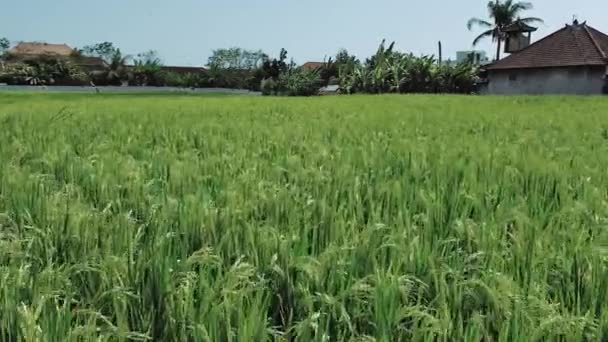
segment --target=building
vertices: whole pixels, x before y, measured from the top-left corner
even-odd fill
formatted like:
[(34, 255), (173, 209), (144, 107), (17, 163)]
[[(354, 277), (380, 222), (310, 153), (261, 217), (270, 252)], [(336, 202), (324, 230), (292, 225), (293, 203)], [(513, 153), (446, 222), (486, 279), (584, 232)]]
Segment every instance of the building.
[(90, 57), (82, 56), (69, 46), (65, 44), (54, 44), (35, 42), (21, 42), (8, 51), (7, 60), (12, 61), (32, 61), (47, 58), (64, 60), (68, 60), (72, 62), (83, 70), (90, 73), (100, 72), (106, 69), (108, 65), (102, 58), (96, 57)]
[(73, 55), (74, 49), (65, 44), (52, 44), (37, 42), (21, 42), (11, 49), (8, 50), (8, 56), (15, 58), (38, 58), (42, 56), (55, 57), (69, 57)]
[(108, 63), (105, 62), (102, 58), (96, 57), (85, 57), (75, 56), (71, 57), (75, 64), (85, 71), (89, 73), (97, 73), (105, 71), (108, 67)]
[(608, 73), (608, 36), (588, 25), (575, 20), (571, 25), (566, 25), (561, 29), (534, 43), (517, 51), (505, 58), (486, 67), (487, 81), (485, 92), (492, 94), (600, 94), (606, 90), (606, 77)]
[[(8, 51), (8, 58), (14, 61), (18, 61), (33, 60), (43, 58), (52, 58), (69, 60), (78, 66), (83, 70), (89, 73), (104, 72), (108, 67), (108, 63), (101, 58), (97, 57), (89, 57), (80, 55), (78, 52), (66, 44), (54, 44), (39, 42), (21, 42)], [(202, 74), (206, 72), (205, 68), (199, 67), (169, 66), (163, 66), (162, 69), (168, 72), (172, 72), (183, 75), (190, 74)]]
[(299, 68), (303, 71), (314, 71), (323, 68), (326, 64), (327, 63), (321, 62), (306, 62)]
[(529, 46), (531, 42), (531, 38), (532, 32), (537, 31), (537, 28), (532, 27), (519, 20), (513, 23), (502, 29), (502, 31), (506, 36), (504, 47), (504, 52), (509, 53), (514, 53), (523, 49)]
[(470, 62), (476, 65), (483, 65), (489, 63), (489, 59), (485, 51), (477, 50), (472, 50), (470, 51), (458, 51), (456, 54), (456, 63), (460, 64), (461, 63)]

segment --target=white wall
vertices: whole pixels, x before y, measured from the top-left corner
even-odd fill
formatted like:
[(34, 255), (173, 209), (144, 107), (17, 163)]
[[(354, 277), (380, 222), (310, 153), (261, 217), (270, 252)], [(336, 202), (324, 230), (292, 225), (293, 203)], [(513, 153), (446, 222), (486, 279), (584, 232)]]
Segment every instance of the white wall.
[(489, 71), (487, 93), (492, 94), (601, 94), (607, 68), (603, 67), (592, 68), (588, 67), (570, 67), (565, 68), (526, 69), (510, 70), (499, 70)]

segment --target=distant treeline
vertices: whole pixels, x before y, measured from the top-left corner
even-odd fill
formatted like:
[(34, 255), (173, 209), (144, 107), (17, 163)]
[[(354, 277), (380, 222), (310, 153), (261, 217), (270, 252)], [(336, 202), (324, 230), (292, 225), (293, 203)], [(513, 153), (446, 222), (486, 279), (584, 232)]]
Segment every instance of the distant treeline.
[(304, 68), (288, 60), (287, 50), (282, 49), (278, 57), (273, 58), (261, 51), (253, 51), (237, 48), (215, 50), (209, 59), (206, 68), (167, 67), (153, 50), (133, 57), (125, 55), (109, 41), (75, 50), (71, 57), (43, 56), (20, 58), (4, 53), (0, 67), (0, 83), (15, 85), (115, 85), (193, 87), (197, 88), (216, 87), (261, 91), (267, 95), (309, 96), (318, 94), (321, 87), (333, 85), (343, 93), (473, 93), (478, 68), (471, 63), (453, 64), (442, 64), (432, 56), (416, 56), (396, 51), (394, 42), (387, 47), (383, 41), (374, 55), (362, 61), (345, 50), (339, 51), (337, 55), (311, 68)]

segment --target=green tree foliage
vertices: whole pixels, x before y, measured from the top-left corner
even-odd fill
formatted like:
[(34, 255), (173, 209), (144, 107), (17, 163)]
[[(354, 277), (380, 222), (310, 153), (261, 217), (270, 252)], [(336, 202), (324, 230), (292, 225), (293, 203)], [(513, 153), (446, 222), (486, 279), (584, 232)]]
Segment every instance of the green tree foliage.
[(515, 2), (512, 0), (501, 1), (498, 0), (494, 1), (489, 1), (487, 5), (488, 14), (490, 21), (474, 17), (467, 22), (467, 27), (470, 31), (475, 25), (486, 30), (478, 35), (473, 42), (474, 47), (482, 40), (486, 38), (491, 38), (497, 45), (496, 61), (500, 59), (500, 55), (501, 43), (506, 39), (503, 29), (507, 26), (517, 21), (527, 24), (542, 23), (542, 19), (535, 17), (530, 17), (520, 18), (524, 12), (533, 8), (532, 2)]
[(290, 68), (287, 72), (280, 75), (278, 83), (279, 93), (290, 96), (310, 96), (317, 95), (319, 90), (323, 84), (323, 82), (318, 71), (303, 71), (296, 68)]
[(93, 57), (97, 57), (101, 58), (108, 63), (112, 61), (120, 51), (112, 42), (103, 42), (92, 45), (86, 46), (81, 49), (77, 50), (78, 53), (84, 56)]
[(324, 82), (324, 84), (334, 84), (338, 83), (338, 79), (341, 72), (352, 72), (353, 68), (360, 62), (354, 55), (350, 55), (346, 49), (341, 49), (336, 55), (334, 59), (330, 58), (323, 66), (320, 71), (320, 76)]
[(365, 63), (361, 63), (352, 56), (342, 55), (339, 74), (339, 82), (342, 90), (349, 93), (471, 93), (474, 89), (477, 68), (467, 63), (455, 66), (445, 65), (439, 65), (433, 56), (425, 56), (417, 57), (412, 54), (395, 51), (395, 44), (391, 43), (388, 48), (383, 40), (375, 54), (367, 59)]
[(263, 61), (266, 56), (264, 52), (260, 50), (255, 51), (235, 47), (231, 48), (226, 48), (214, 50), (211, 57), (208, 60), (208, 65), (210, 68), (225, 69), (250, 70), (256, 69), (260, 67)]
[(250, 89), (253, 87), (251, 80), (255, 71), (234, 69), (223, 69), (216, 67), (212, 67), (207, 70), (206, 74), (207, 82), (210, 87), (237, 89)]
[(335, 64), (338, 72), (339, 85), (342, 79), (349, 79), (349, 75), (353, 75), (358, 67), (360, 67), (361, 63), (354, 55), (350, 55), (347, 50), (343, 49), (338, 52), (336, 56)]
[(132, 76), (127, 66), (128, 62), (131, 60), (131, 56), (124, 55), (120, 49), (115, 46), (112, 42), (102, 42), (93, 45), (89, 45), (75, 51), (74, 57), (77, 59), (80, 57), (97, 57), (102, 59), (107, 63), (105, 70), (92, 72), (90, 76), (94, 84), (99, 85), (119, 85), (133, 77)]
[(280, 50), (279, 58), (269, 59), (271, 58), (265, 58), (262, 66), (262, 70), (264, 79), (272, 79), (276, 80), (280, 75), (288, 70), (289, 66), (287, 62), (287, 58), (288, 52), (284, 48)]
[(121, 50), (117, 48), (112, 55), (108, 63), (108, 66), (106, 74), (106, 78), (109, 82), (114, 84), (118, 83), (124, 79), (127, 72), (126, 66), (128, 61), (130, 57), (122, 55)]
[(182, 74), (175, 72), (170, 71), (165, 73), (165, 85), (170, 87), (191, 88), (198, 88), (208, 86), (208, 78), (201, 74), (189, 73)]
[(250, 51), (238, 48), (215, 50), (209, 61), (209, 68), (206, 74), (206, 84), (212, 87), (260, 90), (265, 94), (284, 95), (296, 96), (295, 95), (307, 96), (316, 94), (321, 85), (319, 71), (309, 72), (300, 71), (293, 62), (288, 62), (288, 53), (285, 49), (281, 50), (278, 57), (272, 58), (260, 51)]
[(165, 73), (162, 68), (163, 63), (157, 52), (152, 50), (138, 54), (134, 61), (134, 66), (133, 66), (131, 79), (135, 85), (144, 86), (161, 86), (165, 85)]
[(131, 57), (123, 55), (120, 49), (116, 49), (106, 62), (107, 64), (106, 68), (102, 71), (97, 71), (90, 74), (93, 83), (97, 85), (121, 85), (123, 82), (128, 80), (130, 73), (127, 64)]
[(3, 82), (14, 85), (83, 85), (88, 83), (89, 77), (75, 64), (69, 60), (54, 58), (39, 58), (39, 59), (7, 64), (0, 72), (0, 82)]
[(9, 49), (10, 45), (10, 41), (6, 38), (4, 38), (0, 37), (0, 55), (2, 55)]
[(262, 81), (261, 91), (265, 95), (298, 96), (310, 96), (317, 95), (323, 83), (318, 70), (310, 71), (303, 71), (295, 67), (289, 69), (283, 73), (281, 73), (277, 79), (269, 78)]
[(302, 70), (293, 63), (287, 63), (288, 52), (282, 48), (278, 58), (271, 59), (267, 58), (264, 62), (261, 71), (262, 80), (261, 83), (261, 90), (264, 95), (308, 96), (316, 95), (323, 84), (320, 74), (320, 70), (306, 71)]
[(268, 57), (262, 50), (250, 50), (234, 47), (214, 50), (212, 55), (208, 60), (208, 85), (214, 87), (259, 90), (260, 83), (263, 78), (263, 74), (261, 70), (263, 63)]

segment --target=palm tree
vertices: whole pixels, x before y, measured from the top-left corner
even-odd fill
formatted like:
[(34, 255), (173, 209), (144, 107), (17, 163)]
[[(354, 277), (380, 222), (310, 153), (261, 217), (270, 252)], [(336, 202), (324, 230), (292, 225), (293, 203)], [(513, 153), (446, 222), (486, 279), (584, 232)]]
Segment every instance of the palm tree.
[(125, 77), (127, 73), (127, 68), (126, 66), (131, 56), (122, 55), (120, 48), (115, 50), (110, 59), (106, 70), (105, 77), (106, 81), (111, 84), (119, 84)]
[(479, 18), (471, 18), (466, 25), (470, 31), (474, 26), (478, 26), (487, 29), (478, 36), (473, 42), (473, 46), (477, 45), (483, 38), (491, 37), (493, 41), (497, 42), (497, 47), (496, 60), (500, 60), (500, 54), (501, 44), (505, 37), (503, 30), (505, 27), (517, 21), (521, 22), (525, 24), (542, 23), (542, 19), (535, 17), (520, 18), (522, 12), (532, 9), (533, 5), (529, 2), (515, 2), (512, 0), (507, 0), (503, 2), (497, 0), (488, 2), (487, 7), (491, 21), (487, 21)]

